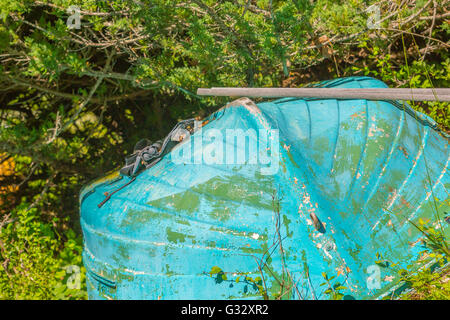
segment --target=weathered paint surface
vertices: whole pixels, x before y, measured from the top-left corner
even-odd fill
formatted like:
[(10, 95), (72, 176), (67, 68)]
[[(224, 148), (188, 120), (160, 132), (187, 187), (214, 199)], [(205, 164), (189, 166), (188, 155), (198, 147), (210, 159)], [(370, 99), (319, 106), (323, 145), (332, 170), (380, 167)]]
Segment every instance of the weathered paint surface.
[[(246, 104), (244, 99), (219, 110), (220, 117), (204, 126), (224, 131), (229, 128), (279, 130), (279, 172), (274, 175), (261, 175), (259, 165), (241, 164), (232, 165), (174, 164), (169, 155), (152, 168), (141, 173), (133, 183), (113, 195), (102, 208), (96, 206), (104, 199), (104, 193), (113, 191), (128, 181), (127, 177), (110, 176), (87, 186), (81, 193), (81, 221), (85, 242), (84, 260), (88, 273), (88, 289), (90, 299), (223, 299), (240, 298), (261, 299), (262, 295), (246, 282), (234, 280), (244, 274), (255, 279), (261, 275), (256, 262), (272, 247), (277, 235), (277, 221), (272, 202), (274, 190), (281, 196), (279, 228), (284, 255), (276, 247), (268, 260), (268, 267), (277, 278), (282, 277), (283, 263), (290, 275), (289, 281), (296, 284), (303, 297), (325, 299), (322, 272), (334, 277), (348, 288), (343, 292), (357, 299), (377, 297), (386, 292), (395, 280), (396, 274), (391, 268), (381, 268), (381, 289), (368, 288), (368, 267), (375, 264), (379, 252), (385, 259), (404, 267), (420, 253), (419, 233), (407, 221), (434, 217), (435, 202), (439, 203), (439, 214), (449, 210), (448, 201), (450, 149), (448, 139), (389, 102), (357, 100), (286, 99), (254, 105)], [(381, 81), (364, 77), (328, 82), (327, 86), (346, 87), (386, 87)], [(266, 269), (264, 273), (269, 295), (278, 293), (279, 284)], [(216, 267), (225, 272), (227, 281), (219, 281), (208, 273)], [(315, 226), (314, 216), (324, 225), (320, 233)], [(297, 290), (292, 290), (285, 298), (298, 298)], [(195, 142), (196, 134), (187, 143)], [(423, 115), (416, 115), (420, 119), (428, 119)]]

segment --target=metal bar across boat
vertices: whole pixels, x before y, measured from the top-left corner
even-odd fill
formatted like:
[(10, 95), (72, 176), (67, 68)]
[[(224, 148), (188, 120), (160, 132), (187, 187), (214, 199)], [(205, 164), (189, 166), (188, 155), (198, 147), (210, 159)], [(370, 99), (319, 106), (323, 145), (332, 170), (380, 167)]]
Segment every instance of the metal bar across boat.
[(383, 100), (399, 100), (422, 101), (450, 101), (450, 88), (373, 88), (369, 89), (365, 88), (277, 88), (243, 88), (221, 87), (214, 87), (212, 88), (198, 88), (197, 94), (203, 96), (261, 97), (269, 97), (273, 98), (288, 97), (319, 98), (352, 99)]

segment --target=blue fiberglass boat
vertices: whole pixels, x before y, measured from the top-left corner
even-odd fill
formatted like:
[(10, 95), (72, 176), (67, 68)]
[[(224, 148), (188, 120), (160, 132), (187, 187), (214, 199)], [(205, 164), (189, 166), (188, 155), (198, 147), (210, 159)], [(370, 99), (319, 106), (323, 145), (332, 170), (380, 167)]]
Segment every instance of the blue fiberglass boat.
[[(419, 240), (421, 234), (409, 221), (417, 222), (420, 218), (435, 221), (436, 229), (448, 235), (448, 223), (443, 219), (436, 221), (436, 209), (441, 218), (449, 209), (448, 189), (450, 181), (447, 171), (450, 155), (449, 140), (429, 117), (414, 111), (401, 101), (380, 101), (289, 98), (256, 104), (245, 97), (227, 105), (201, 123), (201, 128), (177, 145), (156, 164), (132, 177), (116, 173), (91, 183), (83, 189), (80, 196), (81, 224), (84, 236), (84, 262), (86, 267), (89, 299), (256, 299), (271, 298), (302, 299), (328, 299), (326, 276), (346, 298), (363, 299), (379, 298), (396, 288), (397, 269), (415, 260), (423, 249)], [(325, 82), (320, 86), (351, 88), (385, 88), (385, 84), (378, 80), (366, 77), (353, 77)]]

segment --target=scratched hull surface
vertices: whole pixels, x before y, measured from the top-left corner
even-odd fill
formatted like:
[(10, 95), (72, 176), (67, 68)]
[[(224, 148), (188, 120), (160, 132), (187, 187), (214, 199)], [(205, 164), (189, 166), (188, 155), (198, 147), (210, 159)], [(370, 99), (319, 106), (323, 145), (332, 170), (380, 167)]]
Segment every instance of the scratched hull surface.
[[(263, 174), (262, 168), (268, 164), (178, 164), (169, 154), (153, 167), (139, 174), (134, 182), (113, 195), (101, 208), (96, 207), (104, 198), (104, 193), (113, 191), (128, 181), (128, 177), (110, 176), (86, 186), (81, 193), (81, 223), (85, 239), (84, 262), (86, 266), (89, 297), (93, 299), (262, 299), (257, 285), (266, 286), (270, 298), (275, 296), (281, 291), (277, 279), (285, 278), (287, 283), (297, 285), (282, 298), (326, 299), (323, 272), (347, 288), (342, 292), (357, 299), (375, 298), (387, 292), (395, 281), (396, 273), (390, 268), (380, 268), (380, 286), (368, 280), (367, 268), (376, 264), (378, 252), (386, 260), (405, 266), (423, 250), (417, 241), (420, 235), (406, 219), (433, 218), (435, 211), (435, 200), (440, 203), (439, 214), (448, 211), (448, 190), (450, 181), (447, 171), (450, 153), (448, 140), (432, 128), (433, 121), (422, 115), (412, 116), (398, 105), (389, 102), (358, 100), (285, 99), (254, 105), (244, 99), (218, 110), (216, 117), (183, 144), (194, 144), (192, 159), (199, 155), (194, 143), (211, 128), (224, 133), (223, 149), (229, 146), (238, 154), (248, 156), (249, 148), (242, 148), (225, 139), (225, 129), (253, 129), (256, 134), (247, 141), (260, 139), (265, 132), (278, 129), (279, 145), (268, 144), (271, 154), (279, 158), (277, 174)], [(365, 77), (333, 81), (325, 84), (336, 87), (386, 87), (381, 81)], [(265, 284), (259, 281), (260, 272), (257, 264), (269, 256), (264, 273)], [(280, 201), (279, 220), (271, 198), (275, 190)], [(217, 146), (218, 140), (203, 138), (203, 149)], [(318, 231), (312, 219), (312, 213), (321, 221), (323, 229)], [(447, 223), (443, 222), (444, 232), (448, 233)], [(285, 252), (280, 254), (279, 239)]]

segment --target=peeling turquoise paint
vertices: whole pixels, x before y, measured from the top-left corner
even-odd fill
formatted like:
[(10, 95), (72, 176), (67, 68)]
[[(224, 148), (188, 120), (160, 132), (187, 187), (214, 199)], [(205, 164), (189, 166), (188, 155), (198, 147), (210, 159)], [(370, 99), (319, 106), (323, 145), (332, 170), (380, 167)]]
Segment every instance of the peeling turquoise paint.
[[(87, 270), (88, 291), (90, 299), (204, 299), (263, 298), (250, 288), (224, 282), (218, 283), (207, 274), (215, 265), (226, 272), (228, 279), (245, 272), (256, 276), (260, 273), (254, 257), (259, 258), (273, 245), (276, 235), (272, 195), (276, 191), (281, 196), (280, 223), (286, 266), (305, 298), (327, 298), (321, 292), (322, 272), (335, 276), (348, 288), (345, 293), (359, 299), (377, 297), (387, 292), (395, 281), (395, 274), (388, 268), (381, 269), (381, 289), (370, 289), (367, 285), (367, 267), (375, 264), (377, 253), (403, 267), (416, 258), (421, 249), (417, 241), (420, 236), (406, 221), (434, 216), (434, 198), (441, 203), (440, 214), (449, 210), (447, 189), (450, 182), (447, 170), (450, 157), (449, 140), (423, 121), (433, 124), (432, 119), (417, 113), (419, 121), (393, 102), (357, 100), (307, 99), (288, 98), (251, 106), (241, 100), (218, 111), (219, 118), (208, 123), (203, 130), (214, 128), (223, 131), (232, 128), (263, 130), (278, 129), (280, 138), (279, 169), (276, 175), (261, 175), (260, 165), (175, 164), (169, 154), (153, 167), (139, 174), (133, 183), (113, 195), (102, 208), (96, 207), (104, 198), (104, 193), (113, 191), (130, 179), (115, 174), (86, 186), (80, 194), (81, 217), (85, 246), (83, 257)], [(370, 77), (341, 79), (329, 82), (323, 86), (374, 88), (387, 86), (383, 83)], [(279, 250), (274, 250), (267, 263), (277, 276), (282, 273), (282, 258)], [(264, 272), (269, 292), (275, 294), (279, 286), (270, 274)], [(324, 227), (325, 232), (316, 231), (311, 215), (316, 215)], [(310, 277), (304, 273), (306, 260)], [(294, 290), (289, 298), (299, 298)]]

